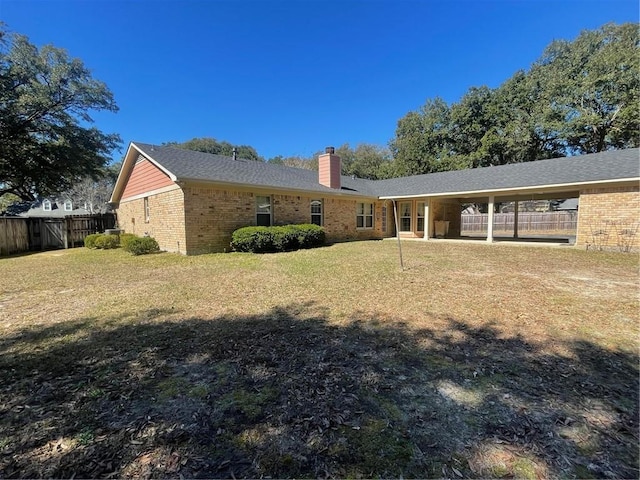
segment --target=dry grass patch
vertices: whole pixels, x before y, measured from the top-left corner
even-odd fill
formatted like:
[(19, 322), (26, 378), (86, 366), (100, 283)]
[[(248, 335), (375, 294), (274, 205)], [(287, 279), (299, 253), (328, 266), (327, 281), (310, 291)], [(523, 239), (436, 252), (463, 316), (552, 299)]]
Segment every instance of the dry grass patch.
[(271, 255), (231, 254), (190, 257), (168, 254), (134, 257), (119, 251), (68, 250), (1, 259), (3, 281), (0, 297), (0, 469), (5, 477), (284, 477), (627, 477), (638, 477), (638, 258), (628, 255), (505, 246), (404, 243), (406, 271), (399, 271), (396, 245), (391, 242), (360, 242), (302, 251)]

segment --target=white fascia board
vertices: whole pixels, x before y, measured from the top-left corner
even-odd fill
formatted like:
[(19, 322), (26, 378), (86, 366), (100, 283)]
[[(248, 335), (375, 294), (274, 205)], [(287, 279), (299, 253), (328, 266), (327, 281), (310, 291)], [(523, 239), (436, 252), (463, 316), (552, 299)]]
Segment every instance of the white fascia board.
[(452, 197), (470, 195), (474, 195), (481, 196), (491, 194), (493, 195), (513, 193), (542, 190), (556, 190), (566, 188), (571, 189), (576, 187), (617, 183), (640, 182), (640, 177), (632, 177), (630, 178), (612, 179), (604, 180), (580, 182), (557, 184), (550, 184), (534, 186), (517, 187), (502, 189), (494, 189), (463, 191), (429, 193), (409, 195), (387, 196), (380, 196), (379, 199), (403, 199), (433, 197)]
[(126, 176), (130, 175), (130, 171), (131, 170), (127, 171), (129, 166), (131, 165), (130, 154), (133, 147), (133, 143), (130, 143), (128, 147), (117, 178), (110, 198), (109, 203), (118, 203), (113, 199), (117, 196), (120, 196), (124, 190), (124, 185), (122, 185), (123, 179), (123, 173), (127, 170)]

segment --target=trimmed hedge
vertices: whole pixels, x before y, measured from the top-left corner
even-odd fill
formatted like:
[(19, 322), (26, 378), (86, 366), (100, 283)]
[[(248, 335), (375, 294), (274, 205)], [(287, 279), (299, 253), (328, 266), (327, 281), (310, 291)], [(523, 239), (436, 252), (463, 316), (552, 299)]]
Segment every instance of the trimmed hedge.
[(119, 240), (118, 235), (109, 235), (103, 234), (98, 236), (95, 240), (94, 245), (95, 243), (95, 248), (102, 249), (114, 249), (119, 247)]
[(157, 242), (154, 238), (150, 237), (137, 237), (128, 239), (125, 246), (123, 246), (123, 249), (135, 255), (141, 255), (146, 254), (155, 253), (160, 251), (159, 246)]
[(232, 235), (231, 248), (235, 251), (242, 252), (263, 253), (288, 251), (300, 249), (312, 248), (324, 245), (326, 236), (323, 228), (314, 224), (301, 224), (299, 225), (291, 225), (267, 227), (244, 227), (234, 231)]
[(85, 237), (84, 242), (84, 246), (87, 248), (93, 249), (97, 248), (95, 244), (96, 240), (103, 234), (90, 234)]
[(84, 247), (92, 249), (113, 249), (119, 247), (119, 239), (118, 235), (95, 234), (91, 234), (86, 236), (84, 240)]
[(123, 233), (119, 235), (120, 242), (120, 246), (124, 249), (126, 250), (128, 245), (130, 241), (134, 239), (139, 238), (137, 235), (129, 233)]
[(125, 233), (118, 235), (96, 234), (91, 234), (85, 237), (84, 244), (86, 248), (97, 249), (112, 249), (120, 247), (134, 255), (139, 255), (158, 252), (160, 251), (159, 246), (156, 240), (150, 237), (139, 237), (133, 234)]

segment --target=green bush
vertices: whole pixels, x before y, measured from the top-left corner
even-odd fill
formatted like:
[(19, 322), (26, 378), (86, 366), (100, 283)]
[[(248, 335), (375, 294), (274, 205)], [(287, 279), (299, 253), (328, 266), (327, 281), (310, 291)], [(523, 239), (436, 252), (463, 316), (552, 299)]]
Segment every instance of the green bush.
[(289, 225), (285, 226), (278, 226), (272, 227), (273, 231), (273, 244), (276, 251), (286, 251), (297, 250), (300, 244), (299, 239), (299, 229), (294, 225)]
[(127, 247), (130, 241), (134, 239), (141, 238), (137, 236), (137, 235), (129, 233), (123, 233), (119, 235), (119, 239), (120, 245), (123, 249), (127, 250)]
[(93, 249), (97, 248), (95, 244), (97, 238), (101, 236), (101, 234), (91, 234), (85, 237), (84, 242), (84, 246), (87, 248)]
[(300, 230), (305, 233), (298, 237), (299, 244), (302, 249), (318, 247), (324, 245), (326, 240), (326, 236), (324, 228), (320, 226), (313, 224), (303, 224), (298, 226)]
[(233, 232), (232, 236), (231, 247), (234, 251), (260, 253), (272, 251), (273, 245), (273, 236), (269, 227), (243, 227)]
[(102, 249), (114, 249), (119, 247), (119, 240), (118, 235), (114, 235), (100, 234), (94, 241), (95, 248)]
[(243, 227), (233, 232), (232, 236), (231, 247), (233, 251), (259, 253), (289, 251), (301, 248), (311, 248), (323, 245), (325, 242), (325, 233), (322, 227), (312, 224), (302, 224), (300, 225), (292, 225), (268, 227)]
[(136, 238), (132, 238), (127, 240), (126, 244), (123, 248), (134, 255), (141, 255), (153, 253), (160, 251), (159, 246), (157, 242), (154, 238), (150, 237), (138, 237)]

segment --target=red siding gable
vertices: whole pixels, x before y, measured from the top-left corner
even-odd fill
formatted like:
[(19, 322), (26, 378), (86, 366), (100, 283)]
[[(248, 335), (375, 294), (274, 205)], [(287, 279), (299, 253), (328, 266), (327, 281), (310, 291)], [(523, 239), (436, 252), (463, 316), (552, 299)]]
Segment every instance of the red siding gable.
[(174, 183), (169, 176), (149, 161), (145, 159), (136, 163), (129, 177), (122, 196), (123, 201), (125, 199), (171, 185)]

